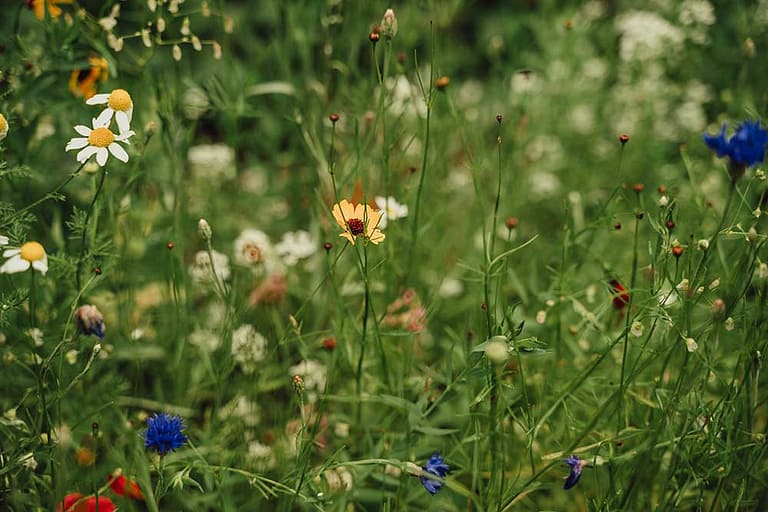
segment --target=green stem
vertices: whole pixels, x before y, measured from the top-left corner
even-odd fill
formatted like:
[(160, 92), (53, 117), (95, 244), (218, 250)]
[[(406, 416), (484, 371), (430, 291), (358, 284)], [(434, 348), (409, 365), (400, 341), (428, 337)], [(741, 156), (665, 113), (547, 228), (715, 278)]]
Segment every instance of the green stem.
[(81, 271), (85, 253), (85, 245), (89, 222), (94, 210), (96, 202), (103, 187), (107, 173), (106, 167), (103, 167), (98, 185), (88, 210), (82, 229), (82, 233), (80, 247), (80, 253), (78, 259), (76, 274), (76, 289), (81, 289)]

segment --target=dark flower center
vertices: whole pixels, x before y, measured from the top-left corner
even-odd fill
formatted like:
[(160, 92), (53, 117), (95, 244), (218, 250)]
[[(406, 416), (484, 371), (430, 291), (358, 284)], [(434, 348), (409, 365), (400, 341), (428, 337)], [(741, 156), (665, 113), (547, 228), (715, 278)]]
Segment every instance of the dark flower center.
[(356, 218), (352, 218), (347, 221), (348, 226), (351, 234), (356, 237), (363, 234), (365, 229), (364, 224), (362, 220)]

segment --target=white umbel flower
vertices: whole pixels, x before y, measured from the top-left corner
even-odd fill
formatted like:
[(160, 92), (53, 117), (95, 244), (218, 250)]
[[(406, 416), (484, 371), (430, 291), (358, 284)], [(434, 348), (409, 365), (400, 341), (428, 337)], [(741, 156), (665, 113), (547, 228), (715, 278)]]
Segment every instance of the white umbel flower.
[(85, 102), (89, 105), (95, 105), (106, 104), (107, 106), (99, 115), (96, 119), (98, 120), (101, 126), (108, 126), (113, 116), (114, 116), (121, 134), (125, 133), (130, 131), (130, 124), (133, 112), (133, 105), (132, 100), (128, 92), (123, 89), (116, 89), (109, 93), (97, 94), (93, 96)]
[(128, 139), (135, 133), (129, 130), (116, 135), (108, 128), (109, 120), (104, 121), (97, 118), (92, 120), (93, 128), (82, 125), (74, 126), (75, 131), (83, 137), (73, 137), (66, 146), (65, 150), (70, 151), (75, 149), (80, 150), (76, 157), (78, 162), (83, 163), (95, 154), (98, 165), (102, 167), (106, 164), (109, 154), (123, 162), (127, 162), (129, 158), (128, 154), (118, 142), (129, 144)]

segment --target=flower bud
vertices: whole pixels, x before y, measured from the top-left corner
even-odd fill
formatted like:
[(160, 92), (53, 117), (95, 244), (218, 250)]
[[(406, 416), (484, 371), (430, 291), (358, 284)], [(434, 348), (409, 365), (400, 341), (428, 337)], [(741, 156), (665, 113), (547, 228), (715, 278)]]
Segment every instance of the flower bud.
[(96, 306), (92, 305), (85, 305), (78, 308), (75, 312), (74, 318), (79, 329), (84, 335), (93, 335), (103, 340), (105, 336), (105, 328), (103, 316)]
[(694, 352), (698, 349), (698, 345), (694, 338), (689, 337), (684, 339), (688, 352)]
[(209, 224), (206, 219), (202, 218), (198, 221), (198, 230), (199, 234), (203, 240), (203, 241), (208, 242), (212, 239), (212, 230)]
[(303, 396), (305, 389), (305, 383), (303, 379), (300, 375), (295, 375), (292, 380), (292, 385), (295, 393), (300, 396)]
[(381, 28), (380, 33), (388, 39), (392, 39), (397, 33), (398, 29), (398, 22), (393, 9), (387, 9), (382, 19), (380, 26)]
[(493, 336), (486, 344), (485, 349), (485, 356), (492, 364), (501, 365), (507, 361), (508, 357), (508, 340), (506, 336)]

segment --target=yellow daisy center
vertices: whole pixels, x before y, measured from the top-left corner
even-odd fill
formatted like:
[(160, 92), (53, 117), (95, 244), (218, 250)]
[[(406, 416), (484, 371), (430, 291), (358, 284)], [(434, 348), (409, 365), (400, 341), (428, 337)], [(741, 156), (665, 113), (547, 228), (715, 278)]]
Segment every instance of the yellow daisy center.
[(128, 111), (131, 106), (131, 98), (128, 92), (123, 89), (115, 89), (110, 93), (108, 100), (108, 106), (116, 111)]
[(32, 241), (26, 243), (21, 246), (20, 251), (20, 257), (25, 260), (31, 263), (32, 262), (40, 260), (45, 256), (45, 251), (42, 245), (37, 242)]
[(110, 145), (114, 140), (114, 135), (108, 128), (102, 127), (98, 127), (93, 130), (88, 137), (88, 141), (90, 145), (98, 147), (106, 147)]

